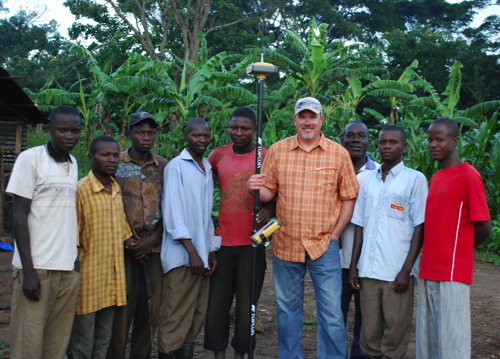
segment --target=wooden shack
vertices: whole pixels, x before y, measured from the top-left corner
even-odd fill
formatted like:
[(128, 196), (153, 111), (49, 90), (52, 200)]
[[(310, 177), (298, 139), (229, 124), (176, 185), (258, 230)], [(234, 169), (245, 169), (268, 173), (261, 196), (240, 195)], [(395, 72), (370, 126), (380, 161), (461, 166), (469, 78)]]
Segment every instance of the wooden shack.
[(0, 67), (0, 237), (4, 236), (4, 231), (7, 230), (7, 226), (4, 227), (8, 219), (11, 206), (11, 197), (5, 195), (5, 189), (8, 177), (13, 167), (16, 157), (21, 151), (25, 150), (27, 145), (28, 125), (46, 124), (50, 121), (42, 114), (28, 96), (14, 80), (23, 78), (18, 76), (12, 76), (4, 69)]

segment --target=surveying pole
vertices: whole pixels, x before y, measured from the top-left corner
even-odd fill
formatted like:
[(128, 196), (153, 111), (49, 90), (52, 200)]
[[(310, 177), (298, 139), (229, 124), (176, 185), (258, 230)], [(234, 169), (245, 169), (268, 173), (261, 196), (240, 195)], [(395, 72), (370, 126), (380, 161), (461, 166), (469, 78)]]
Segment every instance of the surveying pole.
[[(274, 65), (263, 62), (263, 49), (261, 55), (261, 62), (254, 63), (249, 65), (246, 70), (247, 74), (256, 75), (258, 80), (258, 111), (257, 126), (256, 149), (256, 159), (255, 174), (261, 174), (262, 156), (262, 133), (263, 111), (264, 81), (268, 75), (274, 74), (278, 72), (278, 68)], [(255, 338), (256, 308), (256, 277), (257, 244), (252, 241), (252, 258), (251, 281), (251, 304), (250, 337), (249, 344), (248, 359), (253, 359), (253, 353)], [(254, 193), (254, 206), (253, 213), (254, 217), (253, 222), (253, 230), (252, 235), (255, 235), (258, 231), (257, 215), (260, 210), (260, 202), (259, 195), (260, 191), (256, 190)]]

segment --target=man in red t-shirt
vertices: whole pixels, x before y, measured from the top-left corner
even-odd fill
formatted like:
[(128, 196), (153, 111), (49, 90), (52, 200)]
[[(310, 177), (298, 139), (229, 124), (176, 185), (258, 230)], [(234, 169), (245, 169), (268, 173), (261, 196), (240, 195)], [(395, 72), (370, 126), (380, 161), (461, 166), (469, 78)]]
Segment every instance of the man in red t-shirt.
[[(253, 214), (254, 198), (246, 191), (246, 184), (251, 175), (255, 174), (255, 143), (253, 142), (256, 118), (254, 113), (250, 108), (242, 107), (234, 111), (229, 122), (229, 134), (232, 142), (213, 150), (208, 158), (221, 192), (220, 208), (216, 235), (223, 237), (221, 247), (216, 253), (218, 263), (217, 270), (212, 274), (210, 282), (210, 292), (205, 329), (204, 348), (215, 352), (215, 359), (223, 359), (229, 341), (230, 311), (234, 295), (236, 295), (236, 310), (235, 331), (231, 344), (235, 351), (234, 359), (243, 358), (249, 347), (251, 271), (252, 267), (252, 243), (250, 239), (253, 228)], [(256, 294), (259, 298), (266, 270), (265, 247), (260, 245), (257, 249), (256, 278)], [(275, 201), (259, 211), (257, 218), (260, 224), (266, 224), (275, 211)], [(268, 150), (262, 146), (262, 162)]]
[(447, 118), (441, 118), (434, 121), (428, 129), (428, 147), (434, 160), (440, 163), (441, 169), (432, 177), (426, 206), (424, 243), (421, 261), (419, 293), (418, 298), (416, 351), (418, 359), (438, 358), (443, 359), (467, 359), (471, 358), (470, 297), (470, 285), (473, 281), (473, 249), (480, 244), (491, 234), (492, 230), (483, 182), (480, 175), (474, 167), (460, 160), (456, 150), (459, 133), (459, 128), (456, 122)]

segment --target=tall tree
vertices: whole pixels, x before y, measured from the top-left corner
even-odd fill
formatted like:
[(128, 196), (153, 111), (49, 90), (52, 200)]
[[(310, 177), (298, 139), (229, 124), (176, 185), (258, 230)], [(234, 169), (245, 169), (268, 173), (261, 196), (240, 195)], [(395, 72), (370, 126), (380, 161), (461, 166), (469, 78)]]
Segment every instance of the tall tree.
[(498, 52), (500, 45), (498, 34), (500, 30), (500, 16), (490, 16), (477, 28), (467, 28), (461, 32), (437, 31), (431, 26), (417, 26), (409, 31), (398, 30), (386, 33), (383, 37), (388, 60), (386, 64), (391, 78), (396, 80), (403, 72), (416, 58), (420, 66), (415, 71), (433, 84), (439, 93), (444, 92), (448, 83), (447, 71), (457, 61), (461, 62), (464, 66), (462, 70), (462, 83), (460, 101), (457, 107), (464, 108), (483, 102), (500, 99), (500, 56)]
[(40, 19), (44, 13), (45, 9), (39, 7), (34, 9), (21, 9), (11, 17), (4, 19), (0, 19), (0, 65), (16, 76), (27, 76), (24, 80), (19, 81), (20, 86), (29, 88), (33, 91), (38, 91), (50, 77), (54, 77), (56, 81), (63, 86), (67, 86), (76, 81), (78, 76), (72, 70), (72, 62), (76, 60), (75, 64), (79, 61), (69, 54), (64, 46), (64, 42), (57, 30), (58, 25), (56, 21), (52, 20), (46, 23), (40, 23)]
[(286, 8), (283, 15), (288, 25), (292, 27), (304, 38), (308, 30), (309, 21), (315, 17), (319, 23), (326, 23), (331, 24), (327, 31), (327, 42), (332, 42), (338, 39), (376, 40), (378, 34), (395, 30), (420, 25), (432, 24), (434, 28), (453, 30), (466, 26), (471, 22), (475, 13), (475, 9), (482, 8), (489, 4), (490, 0), (481, 0), (463, 1), (459, 3), (449, 3), (445, 0), (383, 0), (379, 1), (367, 0), (354, 1), (346, 0), (306, 0), (296, 2)]
[[(109, 0), (104, 0), (109, 7), (97, 0), (67, 0), (65, 3), (76, 17), (86, 17), (94, 20), (99, 24), (85, 26), (85, 37), (89, 34), (96, 34), (103, 24), (98, 19), (104, 20), (105, 27), (118, 31), (123, 35), (132, 35), (143, 51), (154, 60), (161, 60), (169, 57), (169, 53), (173, 43), (175, 48), (182, 43), (183, 55), (177, 52), (176, 55), (188, 58), (190, 62), (198, 61), (202, 33), (207, 35), (217, 30), (258, 18), (267, 12), (266, 8), (261, 8), (256, 0), (245, 5), (245, 10), (240, 9), (227, 13), (227, 7), (231, 5), (231, 1), (223, 0), (216, 1), (208, 0), (135, 0), (131, 1)], [(73, 38), (78, 32), (72, 32)]]

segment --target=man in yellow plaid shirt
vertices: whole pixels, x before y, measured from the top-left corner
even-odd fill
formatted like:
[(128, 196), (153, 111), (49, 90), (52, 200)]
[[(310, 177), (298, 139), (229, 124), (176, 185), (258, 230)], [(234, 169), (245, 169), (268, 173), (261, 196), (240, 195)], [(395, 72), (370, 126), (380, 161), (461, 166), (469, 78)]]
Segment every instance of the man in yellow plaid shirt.
[(92, 169), (86, 177), (82, 178), (78, 183), (76, 199), (79, 238), (80, 280), (76, 313), (68, 349), (68, 358), (97, 359), (105, 358), (110, 339), (114, 313), (117, 306), (126, 305), (126, 294), (124, 260), (122, 247), (124, 242), (132, 236), (132, 232), (124, 212), (120, 187), (113, 178), (120, 161), (120, 149), (115, 140), (106, 136), (99, 136), (91, 142), (89, 157)]

